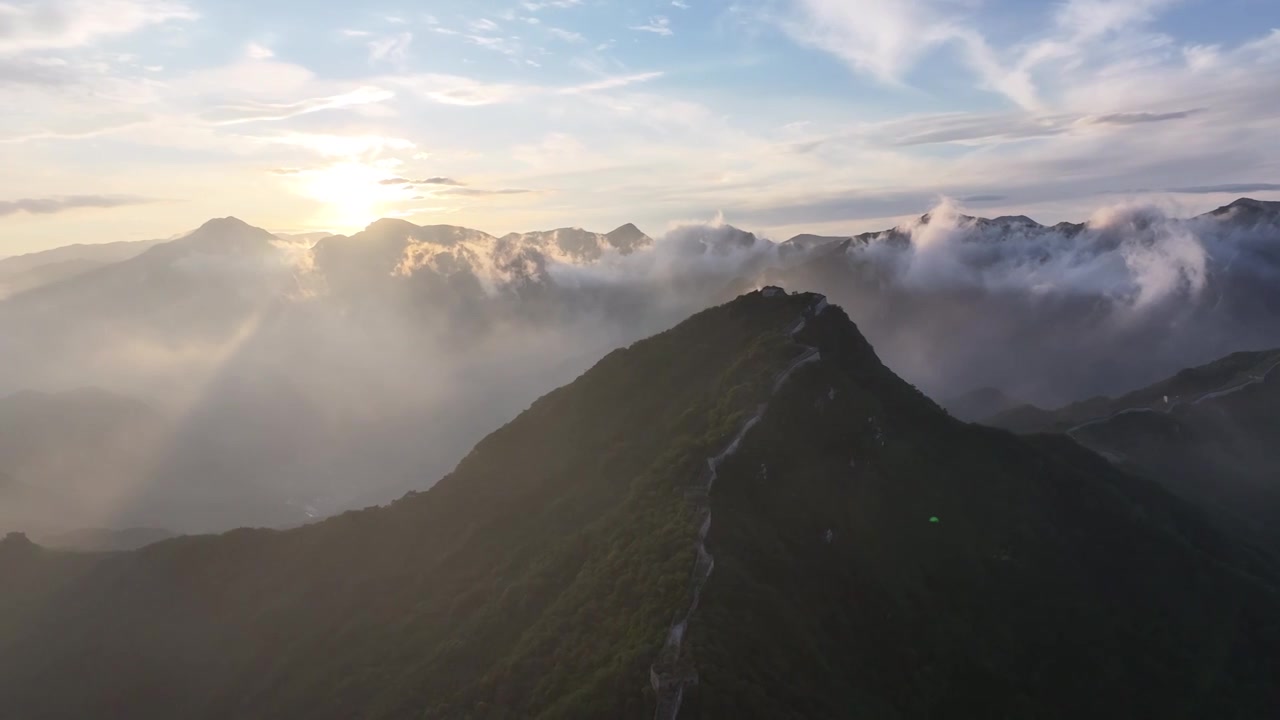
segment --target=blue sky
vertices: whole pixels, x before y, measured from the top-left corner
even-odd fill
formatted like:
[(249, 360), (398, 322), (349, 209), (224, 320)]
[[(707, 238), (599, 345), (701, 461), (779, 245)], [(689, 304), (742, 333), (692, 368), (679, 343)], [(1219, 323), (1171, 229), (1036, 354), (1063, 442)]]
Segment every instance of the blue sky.
[(276, 231), (354, 230), (381, 216), (470, 226), (497, 233), (572, 225), (604, 230), (632, 221), (656, 235), (672, 223), (716, 217), (778, 238), (802, 230), (844, 233), (882, 227), (950, 196), (977, 213), (1025, 212), (1045, 221), (1080, 218), (1116, 202), (1154, 202), (1183, 213), (1202, 210), (1241, 195), (1280, 197), (1280, 4), (1272, 0), (628, 0), (507, 0), (356, 3), (321, 0), (0, 0), (0, 167), (0, 256), (73, 242), (164, 237), (229, 213)]

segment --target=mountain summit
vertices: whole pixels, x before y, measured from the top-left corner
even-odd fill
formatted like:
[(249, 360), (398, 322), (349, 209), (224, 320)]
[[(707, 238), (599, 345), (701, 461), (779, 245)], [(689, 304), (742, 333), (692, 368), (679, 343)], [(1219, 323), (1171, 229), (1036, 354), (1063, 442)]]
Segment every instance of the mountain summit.
[(224, 254), (261, 254), (271, 252), (278, 240), (276, 236), (265, 230), (253, 226), (235, 217), (213, 218), (193, 231), (180, 237), (169, 243), (158, 245), (148, 252), (158, 252), (163, 249), (175, 253), (197, 251)]
[(1240, 198), (1227, 205), (1211, 211), (1208, 215), (1214, 217), (1226, 216), (1232, 219), (1255, 223), (1265, 220), (1276, 221), (1280, 216), (1280, 201), (1261, 201), (1250, 198)]
[(1249, 554), (1156, 486), (1123, 473), (1064, 438), (1017, 436), (956, 421), (887, 369), (846, 315), (819, 295), (765, 288), (696, 315), (666, 332), (611, 353), (571, 384), (548, 394), (489, 437), (433, 488), (402, 500), (289, 531), (239, 530), (221, 536), (174, 539), (131, 553), (83, 557), (35, 550), (0, 555), (0, 696), (18, 717), (365, 718), (1032, 717), (1264, 717), (1273, 709), (1280, 611), (1274, 578), (1249, 563)]

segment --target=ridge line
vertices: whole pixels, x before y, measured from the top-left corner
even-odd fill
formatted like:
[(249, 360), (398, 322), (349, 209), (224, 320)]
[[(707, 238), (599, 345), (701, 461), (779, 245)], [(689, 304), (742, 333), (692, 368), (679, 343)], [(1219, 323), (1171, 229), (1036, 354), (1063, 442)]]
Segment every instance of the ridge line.
[(650, 667), (650, 682), (657, 696), (654, 720), (677, 720), (685, 688), (698, 682), (696, 669), (682, 662), (684, 637), (689, 623), (698, 606), (701, 594), (714, 568), (714, 556), (705, 548), (711, 525), (710, 491), (718, 477), (718, 470), (723, 461), (737, 452), (746, 435), (764, 416), (772, 399), (800, 367), (822, 360), (818, 347), (799, 342), (796, 337), (807, 325), (808, 318), (815, 318), (829, 307), (826, 297), (818, 294), (814, 304), (803, 310), (800, 321), (788, 331), (788, 336), (806, 350), (778, 374), (774, 380), (769, 396), (743, 424), (720, 453), (707, 458), (707, 472), (695, 488), (701, 503), (700, 514), (704, 515), (695, 540), (696, 558), (690, 581), (688, 607), (669, 629), (666, 641), (657, 659)]

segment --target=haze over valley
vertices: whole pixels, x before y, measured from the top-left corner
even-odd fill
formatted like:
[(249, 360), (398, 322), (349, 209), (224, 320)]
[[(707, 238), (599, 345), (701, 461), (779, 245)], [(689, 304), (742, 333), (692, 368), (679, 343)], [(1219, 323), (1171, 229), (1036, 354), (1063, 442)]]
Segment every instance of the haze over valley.
[[(463, 228), (379, 220), (357, 235), (285, 240), (233, 218), (217, 219), (166, 242), (141, 244), (134, 255), (30, 288), (0, 303), (8, 364), (0, 375), (9, 422), (30, 426), (33, 415), (101, 418), (69, 436), (83, 456), (80, 466), (62, 456), (68, 438), (50, 424), (43, 439), (7, 464), (12, 481), (9, 525), (38, 533), (103, 528), (157, 527), (206, 532), (246, 525), (286, 526), (424, 489), (483, 436), (551, 387), (572, 379), (599, 355), (664, 328), (698, 309), (766, 284), (814, 288), (846, 307), (889, 364), (936, 399), (949, 399), (986, 386), (1026, 402), (1054, 405), (1128, 389), (1238, 349), (1280, 347), (1279, 204), (1241, 200), (1202, 216), (1180, 220), (1143, 207), (1103, 208), (1085, 224), (1044, 227), (1025, 217), (971, 218), (949, 203), (891, 230), (848, 237), (797, 236), (779, 243), (724, 224), (684, 225), (654, 240), (631, 224), (603, 234), (575, 229), (494, 236)], [(40, 274), (39, 256), (26, 256), (28, 272)]]
[(1268, 0), (389, 0), (376, 5), (310, 0), (0, 0), (0, 437), (0, 720), (420, 720), (861, 718), (1271, 720), (1280, 706), (1280, 4)]

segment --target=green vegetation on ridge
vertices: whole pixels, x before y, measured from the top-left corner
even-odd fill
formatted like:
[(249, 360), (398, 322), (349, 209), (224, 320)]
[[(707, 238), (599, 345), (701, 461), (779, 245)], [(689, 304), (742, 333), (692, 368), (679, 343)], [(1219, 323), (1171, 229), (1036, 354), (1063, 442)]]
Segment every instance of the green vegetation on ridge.
[(843, 312), (834, 307), (809, 320), (794, 340), (822, 352), (775, 392), (773, 380), (801, 351), (788, 333), (817, 296), (752, 293), (607, 357), (575, 382), (551, 393), (480, 443), (455, 471), (427, 492), (292, 531), (242, 530), (215, 537), (178, 538), (131, 553), (94, 557), (54, 552), (13, 540), (0, 544), (0, 695), (20, 717), (239, 718), (647, 718), (654, 713), (648, 674), (673, 618), (685, 609), (698, 520), (686, 490), (765, 398), (770, 409), (722, 465), (710, 498), (712, 525), (706, 544), (716, 563), (688, 629), (686, 650), (700, 681), (685, 694), (680, 718), (1262, 718), (1275, 709), (1280, 667), (1280, 602), (1275, 575), (1190, 506), (1061, 437), (1025, 437), (956, 421), (885, 367)]
[(723, 444), (766, 393), (771, 379), (797, 352), (786, 335), (811, 297), (762, 298), (757, 294), (697, 315), (666, 333), (610, 354), (573, 384), (549, 394), (488, 438), (432, 489), (383, 508), (367, 509), (293, 531), (242, 530), (215, 537), (181, 538), (128, 554), (90, 561), (45, 551), (5, 566), (8, 591), (0, 601), (0, 694), (34, 717), (472, 717), (477, 718), (638, 717), (652, 711), (647, 671), (681, 602), (693, 561), (694, 517), (680, 486), (693, 481), (711, 450)]

